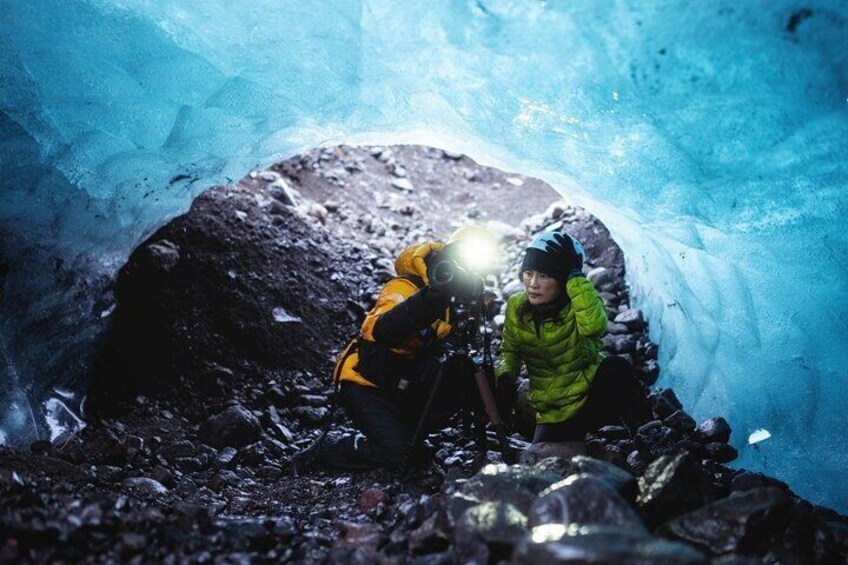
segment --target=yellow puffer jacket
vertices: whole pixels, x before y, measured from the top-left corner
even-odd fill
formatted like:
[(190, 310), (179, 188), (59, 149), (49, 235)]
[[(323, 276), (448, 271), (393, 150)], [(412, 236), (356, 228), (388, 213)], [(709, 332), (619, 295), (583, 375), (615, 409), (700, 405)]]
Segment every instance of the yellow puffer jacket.
[[(345, 381), (373, 387), (377, 385), (364, 377), (359, 371), (359, 354), (358, 339), (374, 343), (374, 325), (381, 316), (420, 290), (419, 286), (403, 276), (420, 278), (424, 283), (428, 284), (425, 260), (432, 251), (441, 251), (445, 244), (434, 242), (421, 244), (415, 244), (408, 247), (396, 258), (395, 267), (398, 277), (392, 279), (383, 287), (374, 306), (368, 313), (361, 327), (360, 335), (349, 343), (338, 359), (333, 373), (335, 381)], [(397, 347), (389, 349), (392, 354), (410, 359), (425, 344), (419, 334), (413, 334)], [(436, 320), (432, 325), (437, 340), (442, 340), (451, 332), (447, 311), (442, 319)]]

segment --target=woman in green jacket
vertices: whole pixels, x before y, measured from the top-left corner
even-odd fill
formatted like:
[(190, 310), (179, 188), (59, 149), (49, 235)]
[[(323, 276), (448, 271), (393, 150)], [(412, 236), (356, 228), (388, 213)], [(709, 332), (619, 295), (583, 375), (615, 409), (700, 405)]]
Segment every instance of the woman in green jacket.
[(497, 392), (503, 408), (508, 410), (510, 396), (514, 396), (515, 380), (523, 363), (529, 377), (529, 400), (536, 413), (537, 424), (533, 442), (580, 441), (588, 433), (604, 425), (620, 423), (621, 417), (645, 402), (644, 387), (636, 378), (631, 365), (621, 357), (606, 357), (601, 351), (601, 337), (606, 329), (608, 317), (605, 305), (592, 283), (583, 275), (582, 268), (585, 254), (579, 241), (562, 232), (546, 232), (535, 239), (526, 250), (520, 274), (525, 290), (510, 297), (507, 306), (500, 360), (497, 371)]

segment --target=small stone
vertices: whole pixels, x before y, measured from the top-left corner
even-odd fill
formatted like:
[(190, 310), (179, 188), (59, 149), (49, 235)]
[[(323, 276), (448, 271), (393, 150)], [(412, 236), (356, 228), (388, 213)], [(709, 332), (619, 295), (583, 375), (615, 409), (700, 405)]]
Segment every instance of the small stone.
[(151, 478), (158, 482), (167, 487), (172, 487), (175, 481), (172, 473), (166, 468), (162, 466), (156, 466), (150, 474)]
[(409, 192), (414, 192), (414, 187), (408, 179), (404, 178), (397, 178), (392, 180), (391, 185), (392, 187), (402, 191)]
[(682, 404), (677, 398), (673, 390), (671, 389), (662, 389), (650, 395), (650, 397), (653, 402), (653, 409), (655, 414), (660, 418), (666, 418), (676, 411), (683, 408)]
[(377, 508), (381, 503), (385, 503), (388, 498), (384, 491), (377, 488), (371, 488), (363, 492), (360, 496), (357, 502), (357, 507), (364, 512), (368, 512)]
[(644, 327), (644, 319), (641, 310), (632, 308), (623, 311), (618, 314), (614, 320), (614, 322), (624, 324), (632, 331), (641, 331)]
[(122, 484), (127, 487), (149, 495), (158, 495), (165, 494), (169, 491), (164, 485), (153, 479), (145, 477), (132, 477), (124, 480)]
[(613, 276), (610, 270), (603, 267), (596, 267), (589, 271), (586, 276), (593, 284), (597, 288), (604, 284), (613, 280)]
[(201, 435), (208, 444), (214, 447), (241, 447), (256, 441), (259, 437), (261, 430), (258, 419), (249, 411), (240, 405), (235, 405), (208, 419), (201, 428)]
[(607, 333), (613, 335), (619, 335), (628, 334), (630, 331), (628, 327), (623, 324), (614, 322), (610, 322), (607, 326)]
[(607, 335), (602, 338), (602, 348), (615, 353), (629, 353), (635, 351), (636, 345), (636, 338), (631, 334), (626, 334), (622, 335)]
[(145, 536), (135, 533), (125, 533), (121, 535), (121, 541), (124, 546), (132, 552), (138, 552), (145, 548), (147, 544), (147, 540)]

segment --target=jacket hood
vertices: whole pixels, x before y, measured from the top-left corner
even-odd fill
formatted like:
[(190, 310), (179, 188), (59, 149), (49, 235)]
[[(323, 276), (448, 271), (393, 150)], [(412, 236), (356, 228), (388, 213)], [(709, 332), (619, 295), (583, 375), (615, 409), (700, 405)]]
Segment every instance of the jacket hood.
[(412, 275), (420, 277), (428, 284), (427, 271), (427, 267), (425, 261), (429, 254), (434, 251), (440, 251), (444, 249), (445, 245), (439, 242), (429, 242), (427, 243), (411, 245), (402, 251), (395, 261), (395, 269), (398, 275)]

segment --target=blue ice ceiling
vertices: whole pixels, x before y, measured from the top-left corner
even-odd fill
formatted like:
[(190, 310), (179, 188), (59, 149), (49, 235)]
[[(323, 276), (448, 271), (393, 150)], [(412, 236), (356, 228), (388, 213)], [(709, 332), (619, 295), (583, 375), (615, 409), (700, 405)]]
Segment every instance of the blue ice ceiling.
[[(846, 428), (848, 396), (848, 163), (848, 5), (840, 1), (731, 2), (549, 1), (404, 2), (372, 1), (305, 2), (206, 0), (202, 3), (155, 0), (0, 0), (0, 220), (2, 292), (0, 307), (0, 441), (26, 443), (51, 419), (68, 419), (77, 406), (92, 347), (113, 307), (101, 290), (142, 237), (188, 207), (193, 197), (212, 183), (241, 178), (250, 169), (325, 143), (422, 143), (464, 152), (481, 162), (544, 179), (604, 220), (627, 254), (630, 283), (660, 345), (663, 386), (672, 386), (697, 419), (724, 414), (731, 422), (742, 465), (775, 474), (810, 499), (848, 511)], [(748, 434), (763, 427), (772, 438), (747, 447)]]

